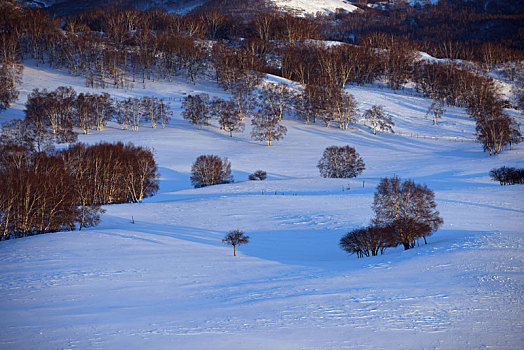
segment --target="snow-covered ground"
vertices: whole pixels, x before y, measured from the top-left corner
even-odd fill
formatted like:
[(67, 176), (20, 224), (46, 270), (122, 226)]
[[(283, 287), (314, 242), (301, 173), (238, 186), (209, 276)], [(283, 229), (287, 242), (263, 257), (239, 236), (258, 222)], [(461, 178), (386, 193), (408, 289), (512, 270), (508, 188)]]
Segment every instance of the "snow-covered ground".
[(300, 14), (310, 14), (314, 15), (318, 12), (325, 14), (327, 12), (334, 12), (338, 9), (342, 9), (346, 11), (352, 12), (359, 8), (355, 6), (344, 0), (270, 0), (275, 4), (280, 7), (284, 7), (296, 10)]
[[(474, 124), (461, 108), (447, 108), (437, 127), (424, 117), (430, 102), (411, 91), (397, 92), (377, 87), (349, 87), (363, 110), (379, 102), (394, 118), (396, 134), (373, 135), (362, 125), (347, 131), (285, 119), (288, 135), (272, 147), (250, 140), (248, 122), (244, 133), (230, 137), (213, 125), (198, 131), (179, 116), (181, 100), (186, 93), (206, 92), (212, 95), (226, 95), (213, 81), (203, 81), (195, 86), (180, 79), (173, 82), (147, 83), (145, 91), (138, 83), (134, 90), (106, 89), (116, 97), (158, 95), (171, 101), (176, 116), (166, 129), (150, 129), (145, 123), (138, 133), (123, 131), (113, 122), (100, 132), (81, 137), (82, 142), (125, 141), (154, 148), (161, 175), (159, 194), (140, 204), (108, 205), (100, 226), (87, 230), (57, 233), (0, 242), (0, 348), (13, 349), (97, 348), (110, 349), (367, 349), (515, 349), (524, 347), (524, 210), (524, 186), (499, 186), (488, 178), (489, 169), (503, 165), (524, 167), (524, 144), (493, 158), (488, 156), (474, 140)], [(381, 256), (361, 259), (346, 254), (337, 246), (341, 236), (351, 229), (369, 223), (374, 189), (380, 178), (394, 174), (426, 184), (435, 191), (438, 208), (446, 223), (426, 244), (411, 250), (391, 249)], [(356, 179), (320, 179), (316, 165), (325, 147), (332, 145), (353, 145), (366, 161), (366, 171)], [(71, 85), (78, 91), (86, 91), (84, 79), (31, 64), (25, 68), (20, 101), (0, 116), (1, 121), (23, 116), (23, 102), (34, 87), (53, 89), (60, 85)], [(236, 183), (196, 189), (190, 187), (189, 174), (192, 162), (200, 154), (214, 154), (230, 158)], [(240, 228), (252, 238), (250, 243), (237, 249), (238, 257), (232, 257), (232, 248), (220, 243), (225, 232)], [(262, 182), (246, 181), (248, 174), (258, 169), (268, 171), (269, 179)]]

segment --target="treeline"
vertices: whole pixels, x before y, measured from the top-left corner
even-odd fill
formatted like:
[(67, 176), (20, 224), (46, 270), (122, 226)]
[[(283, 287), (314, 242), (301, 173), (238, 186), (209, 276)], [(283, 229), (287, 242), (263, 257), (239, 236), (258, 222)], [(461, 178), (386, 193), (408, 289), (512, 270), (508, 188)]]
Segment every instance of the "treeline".
[(510, 61), (519, 62), (524, 58), (524, 43), (520, 31), (524, 17), (524, 10), (516, 4), (513, 9), (493, 4), (492, 9), (487, 9), (482, 1), (455, 0), (451, 1), (442, 0), (437, 2), (424, 4), (416, 2), (413, 7), (404, 2), (396, 2), (382, 6), (360, 6), (364, 10), (350, 13), (340, 12), (332, 15), (334, 25), (326, 25), (323, 32), (331, 40), (349, 41), (361, 44), (377, 36), (381, 36), (385, 39), (376, 42), (377, 46), (384, 49), (388, 48), (392, 38), (408, 42), (413, 49), (426, 52), (435, 57), (467, 60), (481, 63), (489, 71), (494, 65)]
[(77, 223), (82, 228), (96, 225), (99, 221), (100, 206), (104, 204), (132, 202), (141, 202), (144, 198), (154, 195), (158, 189), (158, 173), (156, 164), (152, 154), (148, 149), (132, 145), (100, 143), (92, 146), (77, 144), (70, 148), (56, 153), (36, 152), (24, 146), (13, 144), (0, 144), (0, 222), (0, 240), (63, 230), (74, 230)]

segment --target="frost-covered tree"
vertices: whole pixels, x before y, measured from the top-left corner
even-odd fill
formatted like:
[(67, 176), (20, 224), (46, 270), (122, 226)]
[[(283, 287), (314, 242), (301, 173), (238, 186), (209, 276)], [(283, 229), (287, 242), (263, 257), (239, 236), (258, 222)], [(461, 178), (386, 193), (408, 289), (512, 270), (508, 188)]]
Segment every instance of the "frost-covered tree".
[(249, 236), (245, 235), (243, 231), (237, 230), (233, 230), (229, 232), (228, 232), (224, 238), (223, 238), (222, 242), (229, 245), (232, 245), (234, 249), (234, 256), (236, 256), (236, 246), (238, 245), (247, 244), (249, 241)]
[(433, 120), (433, 125), (437, 125), (438, 118), (439, 119), (440, 119), (445, 111), (444, 106), (444, 101), (440, 99), (435, 99), (429, 108), (426, 114), (426, 117), (431, 117)]
[(353, 147), (347, 146), (331, 146), (326, 148), (323, 153), (322, 157), (319, 161), (317, 166), (319, 169), (321, 176), (327, 178), (350, 178), (358, 176), (365, 168), (365, 163)]
[(376, 134), (376, 130), (387, 132), (394, 133), (392, 126), (394, 125), (394, 123), (391, 116), (385, 113), (383, 106), (379, 105), (373, 105), (372, 107), (364, 112), (363, 116), (369, 123), (373, 131), (373, 134)]
[(227, 158), (221, 158), (215, 155), (200, 155), (193, 164), (191, 170), (191, 178), (192, 185), (196, 188), (204, 187), (211, 185), (228, 183), (233, 182), (233, 177), (231, 174), (231, 164)]

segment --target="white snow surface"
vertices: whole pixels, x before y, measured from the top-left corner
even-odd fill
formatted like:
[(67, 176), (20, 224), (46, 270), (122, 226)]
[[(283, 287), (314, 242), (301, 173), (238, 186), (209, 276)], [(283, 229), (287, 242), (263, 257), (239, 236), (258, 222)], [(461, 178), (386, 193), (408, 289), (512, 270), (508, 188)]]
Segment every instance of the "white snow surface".
[[(171, 100), (176, 116), (166, 129), (152, 129), (144, 124), (137, 133), (122, 130), (112, 122), (103, 131), (80, 137), (82, 142), (123, 141), (154, 148), (161, 175), (159, 194), (140, 204), (109, 205), (99, 227), (70, 232), (61, 232), (0, 242), (0, 348), (5, 349), (420, 349), (515, 349), (524, 347), (524, 237), (524, 186), (501, 186), (488, 179), (489, 170), (503, 165), (524, 167), (524, 145), (490, 158), (474, 140), (474, 124), (462, 109), (448, 107), (437, 127), (423, 116), (431, 102), (410, 90), (399, 92), (377, 87), (347, 87), (364, 109), (380, 102), (394, 118), (396, 134), (372, 135), (367, 127), (357, 126), (348, 131), (285, 119), (288, 135), (270, 148), (249, 138), (249, 122), (244, 133), (230, 137), (213, 125), (198, 131), (179, 116), (183, 94), (204, 92), (222, 97), (227, 94), (213, 82), (203, 80), (195, 86), (182, 79), (136, 85), (133, 90), (105, 89), (117, 97), (156, 95)], [(339, 238), (350, 230), (370, 222), (374, 189), (380, 178), (394, 174), (426, 184), (436, 193), (436, 201), (445, 225), (428, 242), (410, 250), (390, 249), (382, 256), (360, 259), (348, 255), (338, 247)], [(19, 102), (0, 115), (0, 121), (22, 117), (26, 95), (35, 87), (53, 89), (60, 85), (72, 85), (78, 92), (86, 90), (83, 78), (32, 64), (25, 67)], [(366, 171), (356, 179), (321, 179), (316, 164), (326, 146), (347, 144), (354, 146), (366, 162)], [(231, 159), (235, 183), (192, 190), (189, 177), (192, 162), (200, 154), (215, 154)], [(251, 243), (237, 248), (237, 257), (232, 256), (232, 247), (221, 244), (225, 232), (239, 228), (251, 237)], [(258, 169), (266, 170), (270, 177), (264, 182), (247, 181), (248, 174)]]
[(318, 12), (322, 13), (333, 12), (340, 8), (348, 12), (352, 12), (359, 8), (344, 0), (270, 0), (275, 4), (280, 7), (285, 7), (296, 10), (300, 14), (309, 14), (314, 15)]

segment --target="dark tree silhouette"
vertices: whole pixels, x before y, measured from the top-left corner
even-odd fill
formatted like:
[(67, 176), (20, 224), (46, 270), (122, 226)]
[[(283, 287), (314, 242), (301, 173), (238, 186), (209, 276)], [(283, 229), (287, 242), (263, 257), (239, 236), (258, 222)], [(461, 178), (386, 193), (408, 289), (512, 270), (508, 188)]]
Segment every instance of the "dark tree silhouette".
[(237, 230), (233, 230), (229, 232), (228, 232), (224, 238), (223, 238), (222, 242), (229, 245), (232, 245), (234, 249), (234, 256), (236, 256), (236, 246), (238, 245), (247, 244), (249, 241), (249, 236), (245, 235), (243, 231)]
[(267, 178), (267, 172), (266, 172), (262, 170), (258, 170), (251, 174), (250, 174), (248, 178), (252, 181), (257, 180), (263, 181), (264, 180)]
[(523, 184), (524, 182), (524, 168), (516, 168), (504, 166), (500, 168), (495, 168), (491, 170), (489, 174), (492, 179), (496, 181), (499, 181), (500, 185), (504, 185)]
[(365, 168), (365, 163), (353, 147), (348, 146), (331, 146), (325, 149), (321, 159), (319, 161), (317, 166), (319, 169), (321, 176), (327, 178), (350, 178), (358, 176)]
[(388, 178), (382, 178), (374, 195), (373, 209), (375, 213), (373, 224), (377, 226), (393, 226), (396, 240), (403, 245), (406, 250), (414, 247), (417, 239), (422, 237), (427, 245), (426, 237), (430, 235), (438, 229), (443, 223), (443, 219), (439, 216), (434, 199), (434, 192), (425, 185), (420, 185), (411, 180), (402, 181), (398, 176)]
[(231, 174), (231, 164), (227, 158), (221, 158), (215, 155), (200, 155), (193, 164), (191, 170), (192, 175), (190, 177), (192, 185), (196, 188), (204, 187), (211, 185), (228, 183), (233, 182), (233, 177)]
[(370, 226), (362, 228), (354, 229), (341, 238), (339, 244), (342, 249), (351, 254), (356, 254), (359, 258), (370, 255), (375, 256), (380, 252), (382, 255), (385, 250), (388, 247), (396, 246), (397, 244), (394, 234), (394, 230), (392, 226), (386, 226), (382, 227), (376, 226)]

